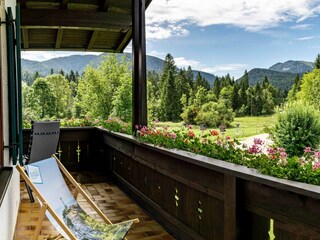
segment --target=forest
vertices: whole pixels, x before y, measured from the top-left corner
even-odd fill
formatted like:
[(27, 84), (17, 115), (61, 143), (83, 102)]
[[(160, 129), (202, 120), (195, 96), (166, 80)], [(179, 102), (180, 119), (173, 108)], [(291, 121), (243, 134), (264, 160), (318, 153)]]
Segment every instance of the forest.
[[(190, 66), (186, 69), (178, 69), (172, 56), (168, 54), (165, 59), (163, 70), (161, 74), (152, 71), (148, 71), (147, 78), (148, 115), (149, 120), (183, 122), (190, 124), (204, 124), (210, 127), (224, 125), (228, 126), (233, 120), (235, 116), (254, 116), (269, 115), (273, 113), (276, 106), (283, 104), (286, 99), (286, 93), (270, 84), (267, 77), (263, 79), (262, 84), (257, 83), (253, 86), (249, 86), (249, 79), (247, 70), (241, 80), (237, 81), (229, 75), (217, 77), (211, 85), (199, 72), (195, 77)], [(93, 118), (100, 119), (106, 119), (110, 116), (118, 117), (126, 122), (131, 122), (132, 106), (132, 80), (131, 63), (124, 57), (120, 59), (110, 53), (96, 69), (89, 64), (81, 76), (76, 72), (65, 73), (61, 71), (55, 74), (52, 69), (50, 75), (42, 77), (37, 73), (33, 76), (33, 80), (23, 84), (23, 118), (26, 123), (32, 120), (48, 119), (81, 118), (89, 115)], [(298, 74), (295, 84), (300, 82)], [(289, 94), (294, 95), (291, 90)]]

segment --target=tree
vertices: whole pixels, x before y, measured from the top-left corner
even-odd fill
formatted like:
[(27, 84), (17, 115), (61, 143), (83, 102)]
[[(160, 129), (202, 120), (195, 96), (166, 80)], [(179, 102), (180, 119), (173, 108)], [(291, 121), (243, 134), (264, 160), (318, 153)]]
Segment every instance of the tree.
[(311, 104), (318, 109), (320, 109), (320, 93), (319, 95), (320, 89), (320, 69), (314, 69), (312, 72), (304, 74), (302, 80), (301, 87), (301, 91), (297, 94), (297, 98), (300, 100), (305, 101)]
[[(122, 88), (122, 90), (117, 92), (118, 87), (121, 87), (123, 83), (127, 83), (132, 81), (132, 73), (129, 66), (129, 63), (125, 57), (119, 60), (117, 59), (115, 54), (108, 54), (96, 69), (89, 65), (85, 70), (81, 79), (79, 80), (78, 91), (75, 105), (77, 113), (82, 116), (90, 114), (93, 117), (106, 119), (112, 114), (118, 115), (120, 107), (125, 105), (121, 103), (122, 100), (127, 101), (127, 98), (124, 98), (122, 91), (127, 91), (128, 86)], [(114, 111), (114, 104), (117, 104), (118, 108)], [(131, 108), (131, 106), (127, 104), (127, 109)], [(127, 113), (132, 110), (128, 110)], [(116, 97), (112, 96), (116, 95)]]
[(64, 69), (60, 69), (59, 74), (63, 76), (65, 75), (64, 71), (62, 70)]
[(188, 68), (185, 74), (186, 80), (186, 81), (189, 85), (191, 89), (193, 89), (194, 77), (194, 76), (191, 66), (188, 66)]
[(196, 90), (200, 87), (204, 87), (207, 90), (211, 89), (210, 88), (210, 83), (203, 77), (202, 76), (200, 72), (198, 72), (194, 85), (194, 90)]
[(54, 69), (52, 67), (50, 70), (50, 75), (53, 75), (54, 73)]
[(58, 118), (72, 117), (71, 110), (72, 110), (71, 101), (71, 91), (70, 86), (66, 78), (63, 76), (59, 74), (53, 74), (55, 75), (50, 75), (46, 77), (48, 84), (49, 82), (51, 92), (52, 92), (55, 97), (54, 111), (54, 115)]
[(32, 87), (34, 91), (34, 95), (39, 105), (39, 114), (41, 119), (45, 118), (50, 118), (54, 116), (55, 116), (55, 110), (56, 98), (54, 94), (52, 93), (49, 82), (46, 78), (37, 78), (33, 84)]
[(314, 65), (314, 69), (320, 69), (320, 54), (318, 54), (315, 60)]
[(162, 87), (161, 96), (160, 108), (161, 110), (161, 120), (166, 121), (175, 121), (179, 120), (180, 116), (180, 99), (176, 87), (175, 83), (174, 72), (170, 69), (164, 82)]
[(160, 89), (160, 103), (159, 116), (161, 120), (166, 121), (176, 121), (180, 119), (180, 110), (181, 112), (180, 97), (177, 89), (176, 76), (176, 68), (175, 63), (173, 57), (169, 54), (167, 54), (164, 64), (163, 71), (161, 78)]
[(24, 125), (29, 125), (32, 120), (38, 120), (40, 119), (40, 115), (41, 109), (37, 98), (34, 93), (34, 89), (32, 87), (25, 85), (27, 84), (22, 84), (22, 105), (23, 103), (22, 113), (23, 121)]
[(36, 71), (33, 77), (33, 82), (37, 79), (41, 77), (38, 71)]
[(166, 56), (164, 61), (162, 74), (161, 76), (160, 89), (162, 89), (162, 86), (167, 79), (168, 77), (169, 72), (171, 71), (175, 77), (176, 72), (176, 68), (174, 59), (169, 52)]
[(127, 122), (131, 121), (132, 113), (132, 86), (131, 79), (127, 77), (123, 77), (125, 78), (121, 78), (121, 83), (119, 87), (116, 90), (114, 94), (112, 103), (113, 105), (112, 115), (117, 117), (121, 119), (126, 122)]
[(263, 102), (262, 101), (262, 92), (260, 84), (257, 82), (253, 90), (252, 108), (252, 113), (254, 116), (258, 116), (261, 115), (262, 111)]
[(297, 99), (297, 94), (301, 89), (301, 81), (298, 73), (294, 81), (294, 83), (289, 92), (287, 98), (288, 101), (293, 101)]
[(218, 77), (216, 77), (213, 84), (213, 91), (217, 98), (219, 98), (220, 93), (221, 89), (221, 85), (220, 80)]

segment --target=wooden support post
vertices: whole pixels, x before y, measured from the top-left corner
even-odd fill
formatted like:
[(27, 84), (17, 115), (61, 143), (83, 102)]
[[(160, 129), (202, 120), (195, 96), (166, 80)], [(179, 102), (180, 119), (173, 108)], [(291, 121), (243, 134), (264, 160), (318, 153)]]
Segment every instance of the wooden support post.
[(34, 234), (34, 240), (37, 240), (42, 226), (42, 224), (44, 220), (46, 211), (48, 206), (46, 202), (44, 202), (40, 209), (38, 222), (36, 226), (36, 228)]
[(225, 196), (224, 197), (224, 239), (227, 240), (235, 240), (237, 236), (236, 232), (237, 230), (237, 223), (236, 208), (237, 204), (236, 193), (236, 177), (225, 174), (224, 179), (224, 192)]
[(133, 109), (132, 114), (132, 127), (135, 132), (135, 126), (138, 125), (147, 126), (147, 108), (146, 77), (146, 50), (145, 27), (145, 0), (132, 0), (133, 11), (132, 14), (132, 29), (133, 33), (132, 46), (133, 82), (132, 87), (133, 91), (132, 94), (133, 98), (132, 105)]

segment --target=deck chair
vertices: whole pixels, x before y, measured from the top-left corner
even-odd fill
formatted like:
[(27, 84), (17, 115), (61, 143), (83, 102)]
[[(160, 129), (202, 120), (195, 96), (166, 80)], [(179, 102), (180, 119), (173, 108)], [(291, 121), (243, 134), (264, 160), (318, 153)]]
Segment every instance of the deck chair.
[[(84, 191), (81, 187), (56, 157), (56, 156), (29, 164), (24, 167), (17, 165), (17, 168), (23, 178), (34, 192), (40, 203), (41, 207), (39, 215), (39, 220), (34, 233), (34, 239), (38, 239), (42, 224), (45, 214), (62, 236), (72, 240), (79, 239), (98, 240), (102, 239), (113, 240), (117, 240), (124, 239), (132, 224), (140, 221), (136, 219), (114, 224), (110, 221)], [(91, 206), (106, 223), (102, 223), (88, 216), (79, 205), (76, 200), (78, 193), (82, 194)], [(61, 172), (66, 176), (75, 188), (74, 194), (71, 193), (61, 173)]]
[[(56, 153), (57, 148), (59, 139), (60, 129), (60, 121), (32, 121), (30, 140), (27, 154), (24, 157), (24, 164), (27, 164), (51, 157), (52, 155)], [(30, 188), (26, 183), (26, 187), (31, 202), (35, 202)]]
[(32, 121), (32, 124), (30, 137), (30, 141), (27, 155), (26, 156), (26, 164), (35, 162), (44, 159), (49, 158), (56, 153), (59, 139), (60, 131), (60, 121)]

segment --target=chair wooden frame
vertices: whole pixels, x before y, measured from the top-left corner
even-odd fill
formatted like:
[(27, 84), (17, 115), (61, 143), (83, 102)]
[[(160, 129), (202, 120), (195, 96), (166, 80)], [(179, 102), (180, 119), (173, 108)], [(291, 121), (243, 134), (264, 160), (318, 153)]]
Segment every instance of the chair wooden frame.
[[(42, 204), (40, 209), (38, 222), (35, 229), (34, 235), (34, 239), (38, 239), (45, 216), (46, 211), (48, 211), (63, 230), (71, 240), (78, 240), (60, 217), (56, 213), (52, 207), (48, 204), (46, 200), (38, 190), (32, 182), (29, 177), (26, 173), (24, 167), (16, 164), (16, 167), (22, 177), (30, 187), (39, 200)], [(75, 191), (73, 195), (76, 200), (79, 193), (80, 193), (103, 220), (108, 224), (114, 224), (110, 220), (99, 208), (82, 188), (78, 182), (77, 182), (63, 165), (59, 159), (54, 155), (53, 155), (61, 171), (70, 182), (75, 187)], [(125, 221), (121, 223), (129, 222), (138, 223), (140, 219), (137, 218)]]

